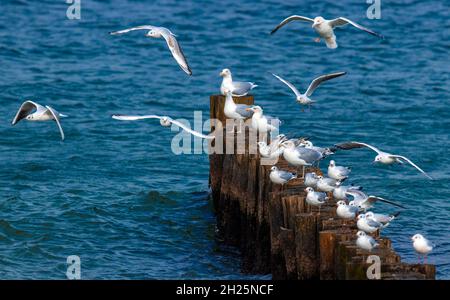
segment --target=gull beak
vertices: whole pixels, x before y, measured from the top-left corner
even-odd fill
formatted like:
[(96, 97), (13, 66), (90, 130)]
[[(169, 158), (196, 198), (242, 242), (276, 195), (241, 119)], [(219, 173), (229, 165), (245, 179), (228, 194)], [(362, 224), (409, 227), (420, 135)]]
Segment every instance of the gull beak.
[(225, 76), (225, 74), (222, 70), (219, 74), (221, 77)]
[(254, 109), (250, 108), (246, 108), (245, 110), (248, 111), (252, 111)]

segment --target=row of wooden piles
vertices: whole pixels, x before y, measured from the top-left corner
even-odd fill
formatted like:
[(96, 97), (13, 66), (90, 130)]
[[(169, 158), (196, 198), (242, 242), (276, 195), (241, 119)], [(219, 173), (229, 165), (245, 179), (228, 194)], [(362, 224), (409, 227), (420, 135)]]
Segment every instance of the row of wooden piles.
[[(260, 165), (260, 155), (250, 154), (247, 146), (244, 154), (210, 154), (210, 184), (217, 220), (217, 225), (220, 236), (224, 243), (239, 247), (242, 254), (242, 268), (244, 272), (251, 273), (272, 274), (273, 279), (368, 279), (367, 270), (372, 263), (367, 263), (368, 255), (378, 255), (381, 263), (381, 279), (435, 279), (435, 265), (403, 264), (400, 257), (392, 248), (391, 242), (388, 238), (377, 236), (380, 247), (371, 253), (358, 249), (355, 244), (357, 228), (355, 220), (344, 220), (336, 217), (336, 201), (330, 196), (331, 200), (318, 211), (305, 203), (305, 187), (302, 179), (293, 180), (284, 187), (272, 184), (269, 178), (270, 166)], [(210, 97), (210, 117), (225, 122), (223, 111), (225, 98), (219, 94)], [(236, 103), (253, 104), (253, 96), (234, 98)], [(277, 164), (279, 168), (295, 171), (281, 158)], [(316, 168), (308, 168), (306, 172), (322, 173)]]

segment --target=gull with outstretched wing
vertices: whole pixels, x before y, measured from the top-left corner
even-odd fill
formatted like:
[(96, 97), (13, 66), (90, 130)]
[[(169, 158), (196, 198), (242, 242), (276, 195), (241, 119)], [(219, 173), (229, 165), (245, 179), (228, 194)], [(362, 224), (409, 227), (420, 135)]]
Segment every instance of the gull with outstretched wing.
[(56, 122), (61, 135), (61, 139), (64, 141), (65, 137), (62, 127), (60, 123), (60, 118), (68, 116), (61, 114), (49, 106), (44, 106), (32, 101), (28, 100), (23, 102), (21, 106), (15, 116), (12, 122), (12, 125), (16, 125), (20, 120), (24, 119), (28, 121), (48, 121), (52, 120)]
[(126, 121), (133, 121), (147, 119), (159, 119), (160, 121), (160, 125), (164, 127), (168, 127), (172, 125), (172, 124), (177, 126), (181, 128), (185, 131), (195, 136), (205, 139), (211, 139), (211, 140), (215, 138), (215, 136), (209, 135), (205, 135), (196, 131), (193, 130), (189, 127), (182, 123), (167, 116), (149, 115), (143, 115), (139, 116), (135, 115), (113, 115), (112, 118), (117, 120)]
[[(356, 28), (378, 37), (384, 40), (384, 36), (369, 29), (355, 22), (343, 17), (335, 18), (337, 19), (327, 20), (320, 16), (316, 17), (313, 19), (307, 17), (296, 15), (294, 15), (289, 17), (284, 20), (271, 31), (271, 34), (273, 34), (279, 30), (283, 26), (293, 21), (302, 21), (312, 23), (312, 27), (320, 37), (324, 39), (326, 44), (328, 48), (333, 49), (337, 48), (338, 46), (336, 41), (336, 37), (334, 33), (334, 28), (350, 24)], [(316, 38), (315, 41), (320, 43), (320, 38)]]
[(309, 98), (317, 88), (320, 84), (331, 79), (342, 76), (346, 74), (346, 72), (336, 72), (338, 73), (333, 73), (320, 76), (314, 79), (310, 84), (308, 88), (305, 93), (302, 94), (293, 84), (279, 76), (275, 74), (271, 74), (274, 76), (279, 80), (285, 84), (293, 91), (296, 96), (296, 101), (302, 105), (306, 105), (311, 106), (311, 104), (315, 102)]
[(133, 31), (142, 30), (147, 30), (146, 37), (157, 38), (164, 38), (170, 51), (171, 51), (172, 55), (184, 72), (188, 74), (188, 75), (192, 75), (192, 72), (189, 66), (186, 58), (176, 38), (176, 35), (172, 33), (169, 29), (163, 27), (159, 27), (148, 25), (142, 25), (144, 26), (139, 26), (126, 29), (118, 31), (110, 32), (111, 35), (118, 35), (128, 33)]

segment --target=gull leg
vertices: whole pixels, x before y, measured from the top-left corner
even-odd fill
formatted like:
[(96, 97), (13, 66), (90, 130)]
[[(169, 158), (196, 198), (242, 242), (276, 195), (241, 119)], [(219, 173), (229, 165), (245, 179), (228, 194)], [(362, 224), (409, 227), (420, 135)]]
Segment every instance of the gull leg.
[(242, 129), (242, 121), (243, 120), (239, 119), (239, 125), (238, 123), (239, 128), (237, 132), (238, 134), (241, 133)]
[(235, 126), (233, 121), (233, 127), (231, 131), (227, 131), (227, 133), (233, 133), (234, 135)]
[(427, 256), (427, 254), (424, 255), (423, 263), (426, 264)]
[(302, 166), (302, 179), (306, 178), (305, 177), (305, 166)]
[(316, 38), (313, 40), (317, 43), (318, 43), (322, 40), (321, 39), (320, 37)]

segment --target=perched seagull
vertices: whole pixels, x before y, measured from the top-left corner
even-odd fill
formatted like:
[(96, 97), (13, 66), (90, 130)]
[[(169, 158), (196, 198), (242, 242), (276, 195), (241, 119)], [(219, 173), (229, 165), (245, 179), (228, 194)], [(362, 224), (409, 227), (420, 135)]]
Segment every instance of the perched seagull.
[(363, 188), (359, 186), (345, 186), (339, 185), (338, 187), (333, 190), (333, 195), (334, 199), (339, 200), (348, 200), (347, 193), (348, 191), (355, 190), (360, 190)]
[(267, 145), (267, 143), (263, 141), (257, 143), (259, 152), (261, 156), (265, 158), (276, 159), (282, 154), (284, 150), (284, 146), (282, 144), (286, 139), (286, 138), (283, 134), (279, 134), (270, 144), (271, 145)]
[(430, 241), (420, 234), (415, 234), (411, 239), (413, 242), (413, 246), (415, 250), (418, 254), (418, 259), (420, 264), (420, 255), (423, 255), (423, 261), (425, 264), (427, 254), (433, 250), (433, 246)]
[(358, 239), (357, 237), (356, 243), (357, 247), (358, 247), (364, 250), (370, 251), (374, 248), (378, 247), (379, 245), (372, 237), (367, 235), (366, 233), (362, 231), (358, 231), (357, 234)]
[(356, 148), (361, 148), (365, 147), (371, 149), (377, 153), (377, 155), (374, 160), (374, 163), (380, 163), (389, 165), (391, 164), (398, 163), (402, 164), (406, 162), (410, 164), (422, 173), (427, 177), (432, 180), (433, 178), (431, 177), (419, 167), (406, 157), (404, 156), (391, 154), (386, 152), (384, 152), (375, 147), (368, 144), (357, 142), (346, 142), (334, 145), (339, 149), (348, 150)]
[(211, 140), (215, 138), (215, 136), (209, 135), (205, 135), (196, 131), (195, 131), (188, 127), (186, 125), (167, 116), (149, 115), (136, 116), (128, 115), (113, 115), (112, 118), (117, 120), (126, 121), (133, 121), (145, 119), (159, 119), (160, 121), (160, 125), (164, 127), (168, 127), (172, 125), (172, 124), (177, 126), (181, 128), (187, 132), (195, 136), (205, 139), (211, 139)]
[(260, 132), (266, 133), (270, 131), (274, 131), (278, 129), (279, 124), (281, 123), (279, 119), (264, 115), (263, 113), (263, 109), (259, 106), (253, 106), (249, 108), (247, 108), (247, 111), (251, 111), (253, 112), (252, 119), (252, 128)]
[(192, 72), (189, 66), (185, 56), (177, 40), (175, 35), (168, 29), (163, 27), (157, 27), (149, 25), (144, 25), (113, 32), (110, 32), (111, 35), (118, 35), (138, 30), (147, 30), (146, 37), (155, 38), (164, 38), (173, 56), (179, 65), (183, 70), (183, 71), (189, 75), (192, 75)]
[(338, 217), (346, 219), (354, 219), (358, 213), (360, 211), (359, 210), (356, 206), (348, 205), (347, 206), (346, 202), (341, 200), (337, 202), (337, 207), (336, 212)]
[(68, 116), (61, 114), (49, 106), (43, 106), (35, 102), (27, 100), (27, 101), (23, 102), (21, 106), (15, 116), (12, 122), (12, 126), (13, 125), (17, 124), (20, 120), (24, 119), (30, 121), (45, 121), (54, 120), (58, 127), (61, 135), (61, 139), (64, 140), (65, 136), (62, 128), (60, 122), (60, 118)]
[(334, 179), (321, 176), (318, 176), (319, 180), (318, 179), (317, 186), (318, 190), (322, 191), (323, 192), (332, 192), (335, 188), (339, 187), (339, 183), (338, 181)]
[(314, 163), (322, 158), (321, 153), (315, 150), (302, 147), (296, 147), (294, 142), (290, 140), (283, 142), (285, 148), (283, 152), (283, 156), (289, 164), (297, 167), (302, 166), (303, 168), (303, 174), (302, 178), (304, 178), (305, 166), (310, 166)]
[(349, 196), (353, 197), (353, 199), (350, 203), (355, 205), (357, 207), (364, 211), (365, 211), (373, 207), (374, 203), (378, 201), (390, 204), (401, 208), (405, 208), (404, 206), (383, 198), (375, 196), (369, 196), (367, 195), (363, 192), (359, 190), (350, 190), (346, 192), (346, 195)]
[(372, 219), (382, 224), (384, 229), (386, 227), (391, 223), (389, 222), (393, 221), (400, 213), (400, 212), (390, 215), (380, 214), (378, 213), (368, 212), (365, 214), (366, 218)]
[(329, 200), (329, 199), (326, 194), (326, 193), (321, 192), (317, 192), (311, 187), (307, 187), (305, 190), (307, 194), (306, 199), (306, 201), (309, 205), (314, 206), (318, 206), (319, 208), (319, 215), (320, 213), (320, 208), (325, 202)]
[(232, 75), (230, 70), (228, 69), (223, 69), (220, 74), (221, 77), (223, 77), (222, 83), (220, 88), (222, 95), (226, 95), (226, 90), (230, 90), (232, 92), (233, 96), (246, 96), (253, 88), (257, 87), (257, 85), (251, 82), (237, 82), (232, 80)]
[(292, 15), (284, 20), (270, 32), (273, 34), (286, 24), (292, 21), (304, 21), (312, 23), (312, 27), (320, 37), (315, 40), (316, 42), (320, 42), (320, 38), (323, 38), (328, 48), (333, 49), (337, 48), (338, 46), (336, 41), (336, 37), (334, 33), (334, 28), (345, 25), (349, 24), (357, 28), (382, 39), (385, 39), (382, 35), (375, 32), (352, 21), (346, 18), (342, 17), (330, 20), (327, 20), (320, 16), (316, 17), (313, 19), (307, 17), (296, 15)]
[(319, 179), (316, 173), (314, 172), (310, 172), (312, 173), (306, 173), (305, 176), (304, 181), (304, 185), (308, 187), (317, 188), (317, 183)]
[(332, 160), (329, 162), (328, 171), (328, 176), (333, 179), (340, 181), (343, 181), (347, 179), (351, 171), (351, 168), (347, 167), (339, 166), (336, 165), (334, 160)]
[(271, 172), (269, 176), (272, 182), (276, 184), (280, 184), (283, 185), (287, 183), (289, 181), (297, 178), (297, 175), (293, 173), (282, 170), (279, 170), (276, 166), (272, 166), (271, 168)]
[[(233, 99), (231, 91), (226, 89), (225, 91), (226, 93), (226, 98), (224, 108), (224, 113), (226, 117), (230, 119), (237, 120), (240, 122), (238, 133), (240, 133), (241, 132), (242, 124), (241, 122), (246, 119), (252, 117), (253, 113), (253, 111), (248, 110), (253, 106), (249, 105), (241, 104), (236, 104)], [(233, 128), (232, 132), (234, 132), (234, 125), (233, 123)]]
[(304, 105), (308, 105), (310, 109), (311, 105), (311, 104), (315, 102), (309, 98), (321, 83), (322, 83), (329, 80), (346, 74), (346, 72), (337, 72), (339, 73), (335, 73), (323, 75), (316, 78), (311, 82), (308, 88), (304, 94), (300, 93), (296, 87), (293, 84), (277, 75), (273, 74), (271, 74), (289, 87), (295, 94), (296, 96), (296, 100), (299, 104)]
[(378, 230), (383, 228), (383, 224), (379, 222), (378, 222), (371, 218), (367, 218), (365, 214), (359, 214), (357, 218), (357, 227), (358, 229), (367, 233), (372, 233)]

